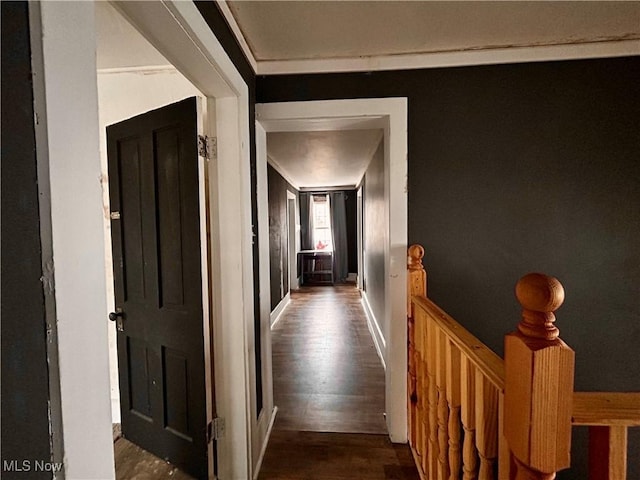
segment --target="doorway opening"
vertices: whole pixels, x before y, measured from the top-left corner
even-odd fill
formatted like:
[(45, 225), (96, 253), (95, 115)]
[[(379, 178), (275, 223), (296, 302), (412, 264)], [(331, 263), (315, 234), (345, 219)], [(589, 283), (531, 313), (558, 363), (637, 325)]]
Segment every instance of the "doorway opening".
[(109, 3), (97, 3), (96, 7), (97, 75), (103, 194), (105, 259), (108, 310), (113, 321), (109, 327), (109, 355), (116, 478), (130, 478), (137, 471), (157, 471), (159, 457), (172, 463), (161, 465), (171, 473), (177, 467), (197, 478), (204, 478), (214, 471), (214, 442), (209, 442), (205, 432), (215, 416), (213, 377), (211, 274), (207, 240), (210, 236), (209, 211), (205, 188), (208, 183), (207, 161), (198, 150), (198, 137), (214, 136), (215, 123), (209, 120), (216, 107), (155, 48)]
[[(278, 165), (277, 154), (269, 155), (268, 134), (285, 132), (320, 132), (339, 129), (356, 130), (379, 129), (383, 138), (376, 147), (380, 158), (379, 172), (372, 172), (369, 189), (378, 189), (380, 208), (377, 215), (373, 215), (367, 227), (372, 228), (375, 219), (379, 221), (377, 234), (368, 237), (378, 239), (379, 272), (369, 269), (379, 280), (377, 287), (379, 303), (372, 307), (375, 280), (364, 281), (364, 254), (375, 253), (364, 249), (362, 220), (357, 221), (353, 226), (353, 242), (361, 244), (356, 254), (357, 274), (351, 287), (355, 293), (362, 292), (363, 304), (367, 317), (368, 336), (374, 341), (380, 360), (375, 360), (384, 367), (382, 397), (386, 430), (393, 441), (406, 442), (406, 393), (403, 380), (407, 362), (404, 353), (406, 341), (404, 322), (406, 315), (406, 301), (404, 294), (406, 278), (404, 272), (406, 237), (406, 99), (369, 99), (263, 104), (257, 105), (258, 185), (267, 183), (266, 167), (261, 171), (260, 167)], [(300, 250), (297, 255), (299, 275), (306, 269), (300, 255), (306, 255), (305, 250), (314, 250), (313, 255), (323, 248), (305, 247), (305, 229), (311, 233), (314, 228), (305, 225), (304, 216), (305, 206), (304, 193), (314, 194), (314, 186), (298, 189), (298, 205), (300, 213)], [(359, 180), (348, 187), (353, 196), (354, 212), (362, 219), (366, 215), (366, 192), (363, 199), (364, 183)], [(297, 182), (279, 165), (278, 174), (295, 189)], [(315, 193), (327, 194), (329, 190), (346, 190), (342, 185), (329, 189), (326, 185), (322, 188), (315, 187)], [(273, 334), (274, 376), (276, 371), (277, 340), (275, 330)], [(271, 221), (264, 208), (259, 214), (260, 222)], [(373, 209), (375, 195), (371, 195), (370, 213)], [(335, 291), (325, 287), (325, 292), (339, 292), (340, 286)], [(300, 276), (302, 289), (311, 287), (304, 287), (304, 277)], [(317, 333), (322, 335), (322, 322)], [(314, 380), (306, 376), (306, 382)], [(319, 258), (310, 258), (317, 263)]]
[[(64, 467), (67, 475), (76, 478), (114, 478), (108, 366), (108, 310), (106, 298), (103, 224), (99, 217), (101, 188), (97, 181), (100, 172), (95, 50), (96, 40), (95, 3), (71, 4), (46, 3), (30, 5), (30, 25), (33, 40), (42, 44), (39, 58), (34, 59), (34, 70), (39, 80), (37, 87), (39, 128), (47, 136), (38, 149), (38, 158), (46, 167), (42, 174), (50, 184), (52, 199), (50, 205), (56, 266), (55, 308), (59, 319), (57, 335), (61, 392), (59, 446), (64, 448)], [(180, 66), (180, 70), (207, 99), (215, 99), (210, 112), (214, 112), (220, 160), (209, 166), (211, 184), (210, 197), (198, 195), (201, 201), (212, 204), (210, 247), (213, 253), (208, 270), (213, 273), (213, 288), (216, 391), (218, 412), (225, 417), (227, 435), (218, 442), (219, 476), (249, 479), (254, 465), (250, 437), (256, 426), (250, 419), (251, 398), (248, 387), (251, 383), (249, 340), (253, 333), (253, 313), (249, 149), (249, 89), (193, 2), (163, 2), (121, 2), (112, 5), (171, 63)], [(229, 201), (224, 210), (217, 208), (221, 197)]]

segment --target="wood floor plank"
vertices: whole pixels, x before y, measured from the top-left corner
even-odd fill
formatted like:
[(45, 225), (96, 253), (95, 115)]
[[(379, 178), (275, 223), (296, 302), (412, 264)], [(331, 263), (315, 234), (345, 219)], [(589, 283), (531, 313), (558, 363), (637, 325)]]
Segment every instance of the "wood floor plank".
[(381, 480), (418, 480), (419, 476), (407, 445), (393, 445), (387, 435), (353, 434), (322, 432), (305, 432), (276, 429), (272, 433), (259, 476), (259, 480), (350, 480), (354, 479)]

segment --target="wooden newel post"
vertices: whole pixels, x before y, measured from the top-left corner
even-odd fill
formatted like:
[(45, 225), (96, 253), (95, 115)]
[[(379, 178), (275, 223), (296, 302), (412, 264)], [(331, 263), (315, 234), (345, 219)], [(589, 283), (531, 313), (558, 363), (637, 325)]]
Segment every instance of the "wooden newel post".
[(418, 295), (427, 296), (427, 275), (422, 263), (422, 260), (424, 256), (424, 249), (421, 245), (414, 244), (408, 248), (408, 273), (407, 277), (408, 283), (407, 287), (408, 297), (408, 315), (412, 317), (411, 297), (414, 295)]
[(416, 446), (418, 422), (417, 421), (417, 405), (418, 399), (416, 369), (415, 328), (415, 324), (411, 299), (413, 295), (421, 295), (426, 296), (426, 272), (423, 267), (422, 260), (424, 253), (423, 247), (419, 245), (413, 245), (408, 249), (407, 296), (408, 334), (407, 338), (408, 346), (408, 376), (407, 380), (409, 413), (408, 418), (409, 441), (412, 446)]
[(516, 286), (516, 296), (523, 309), (522, 318), (517, 330), (505, 336), (505, 375), (504, 432), (517, 466), (516, 480), (527, 480), (554, 479), (556, 471), (570, 467), (571, 427), (574, 369), (574, 351), (559, 338), (559, 330), (554, 326), (555, 317), (554, 313), (564, 301), (564, 289), (557, 279), (543, 274), (531, 273), (520, 279)]

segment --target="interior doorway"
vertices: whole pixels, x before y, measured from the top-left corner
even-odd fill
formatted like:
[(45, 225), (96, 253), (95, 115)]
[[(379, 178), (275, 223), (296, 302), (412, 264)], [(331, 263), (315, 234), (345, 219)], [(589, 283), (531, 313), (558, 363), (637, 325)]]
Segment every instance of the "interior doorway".
[[(404, 327), (406, 314), (405, 283), (406, 243), (406, 99), (368, 99), (307, 102), (292, 102), (280, 104), (259, 104), (256, 108), (259, 127), (258, 136), (262, 130), (265, 139), (257, 138), (258, 152), (258, 184), (266, 184), (266, 175), (260, 175), (260, 165), (267, 164), (266, 132), (315, 131), (330, 130), (336, 127), (361, 129), (379, 128), (384, 131), (382, 172), (380, 185), (383, 197), (384, 211), (383, 216), (388, 226), (382, 234), (384, 239), (381, 246), (383, 262), (381, 276), (384, 285), (382, 293), (382, 312), (374, 316), (369, 308), (368, 316), (369, 328), (385, 370), (385, 408), (387, 428), (391, 439), (398, 442), (406, 442), (406, 390), (404, 385), (406, 332)], [(259, 222), (269, 223), (264, 210)], [(393, 318), (403, 318), (402, 322), (393, 322)], [(301, 221), (301, 231), (305, 228)], [(367, 304), (365, 291), (365, 309)]]
[[(109, 395), (107, 332), (108, 323), (103, 254), (104, 235), (100, 216), (100, 185), (96, 180), (100, 175), (95, 49), (95, 3), (71, 5), (45, 2), (30, 9), (30, 24), (33, 41), (42, 43), (38, 58), (34, 59), (34, 73), (43, 80), (37, 84), (39, 127), (45, 130), (46, 140), (39, 145), (38, 154), (46, 168), (42, 173), (50, 180), (51, 196), (57, 201), (50, 203), (56, 266), (55, 304), (60, 321), (58, 331), (61, 432), (56, 438), (64, 439), (64, 462), (67, 475), (76, 478), (113, 478), (112, 434)], [(218, 444), (221, 477), (251, 478), (254, 461), (251, 452), (251, 431), (257, 427), (251, 416), (248, 387), (251, 381), (249, 368), (235, 368), (247, 365), (253, 316), (250, 198), (248, 88), (193, 2), (123, 2), (113, 4), (170, 62), (177, 62), (181, 70), (213, 104), (221, 160), (208, 168), (212, 182), (211, 198), (202, 198), (216, 206), (220, 197), (230, 201), (224, 209), (212, 208), (212, 250), (215, 255), (210, 266), (216, 286), (214, 290), (215, 328), (222, 333), (215, 347), (218, 406), (225, 417), (228, 435)], [(240, 409), (236, 398), (247, 398)], [(87, 420), (92, 423), (92, 429), (86, 430)], [(233, 318), (233, 328), (226, 322)]]
[[(215, 106), (156, 49), (109, 3), (98, 3), (96, 7), (98, 101), (103, 189), (107, 302), (110, 319), (109, 336), (112, 418), (114, 429), (116, 474), (126, 476), (131, 454), (139, 460), (141, 469), (147, 454), (141, 450), (119, 444), (131, 442), (200, 479), (215, 471), (215, 442), (209, 442), (205, 434), (215, 415), (213, 377), (211, 272), (207, 240), (210, 236), (206, 159), (198, 154), (198, 137), (213, 136), (215, 125), (206, 114)], [(129, 48), (119, 48), (125, 42)]]

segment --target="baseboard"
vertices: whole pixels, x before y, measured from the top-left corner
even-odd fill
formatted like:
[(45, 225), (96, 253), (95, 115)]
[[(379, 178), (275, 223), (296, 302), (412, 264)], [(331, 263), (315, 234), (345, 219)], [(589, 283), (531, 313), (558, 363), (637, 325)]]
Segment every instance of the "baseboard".
[(367, 324), (377, 352), (377, 353), (386, 372), (386, 364), (382, 349), (386, 347), (386, 343), (374, 314), (368, 301), (367, 295), (365, 291), (361, 291), (362, 303), (367, 319)]
[(260, 452), (253, 477), (254, 480), (256, 480), (258, 477), (264, 457), (268, 444), (275, 420), (278, 409), (278, 407), (274, 406), (263, 444)]
[(357, 281), (357, 273), (350, 272), (352, 273), (348, 273), (346, 281), (356, 283)]
[(290, 293), (288, 292), (276, 307), (270, 314), (270, 326), (272, 329), (280, 319), (282, 314), (287, 306), (290, 302)]

